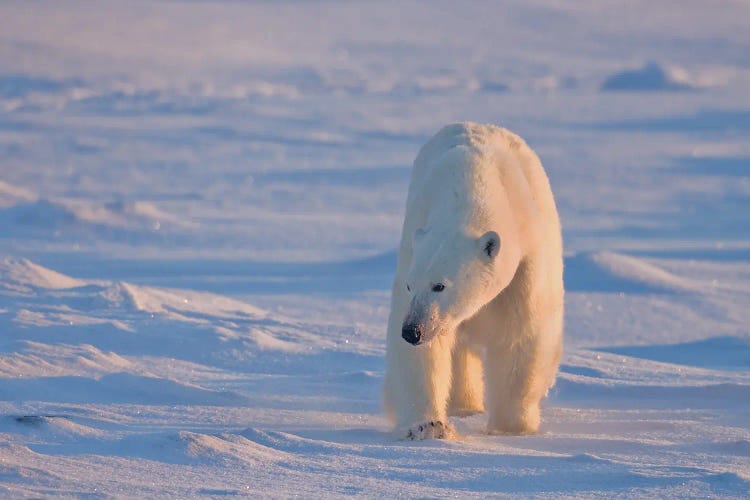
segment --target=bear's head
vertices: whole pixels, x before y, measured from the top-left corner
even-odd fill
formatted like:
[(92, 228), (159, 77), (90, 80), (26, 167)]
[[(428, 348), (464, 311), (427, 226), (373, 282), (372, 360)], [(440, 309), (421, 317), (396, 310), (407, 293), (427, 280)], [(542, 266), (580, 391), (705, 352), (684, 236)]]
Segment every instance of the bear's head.
[(447, 236), (434, 231), (420, 229), (414, 234), (412, 266), (408, 271), (405, 286), (410, 305), (402, 327), (402, 338), (413, 345), (426, 343), (443, 333), (457, 328), (459, 324), (473, 316), (485, 305), (497, 296), (508, 283), (503, 278), (499, 268), (500, 238), (497, 232), (490, 230), (478, 237), (460, 234)]

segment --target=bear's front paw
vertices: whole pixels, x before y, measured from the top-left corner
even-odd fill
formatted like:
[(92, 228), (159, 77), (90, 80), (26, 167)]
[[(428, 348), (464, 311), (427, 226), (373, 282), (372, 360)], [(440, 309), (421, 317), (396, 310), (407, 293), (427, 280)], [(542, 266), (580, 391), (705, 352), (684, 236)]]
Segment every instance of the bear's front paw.
[(403, 439), (410, 440), (443, 439), (455, 439), (457, 435), (455, 430), (452, 425), (436, 420), (416, 424), (408, 429)]

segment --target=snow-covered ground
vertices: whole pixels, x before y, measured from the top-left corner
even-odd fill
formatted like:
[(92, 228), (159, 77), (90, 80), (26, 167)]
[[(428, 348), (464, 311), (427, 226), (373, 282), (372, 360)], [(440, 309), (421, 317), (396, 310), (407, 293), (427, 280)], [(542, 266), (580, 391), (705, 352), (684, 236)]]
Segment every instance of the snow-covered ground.
[[(75, 496), (178, 497), (205, 495), (428, 497), (512, 496), (746, 497), (750, 488), (750, 92), (750, 5), (747, 1), (529, 2), (277, 2), (229, 1), (104, 2), (7, 1), (0, 4), (0, 493), (7, 497)], [(411, 163), (420, 145), (442, 125), (463, 119), (501, 124), (519, 133), (536, 149), (548, 170), (561, 214), (566, 248), (566, 351), (557, 384), (545, 405), (542, 434), (522, 437), (484, 436), (482, 415), (456, 420), (460, 442), (395, 441), (379, 411), (388, 297)]]

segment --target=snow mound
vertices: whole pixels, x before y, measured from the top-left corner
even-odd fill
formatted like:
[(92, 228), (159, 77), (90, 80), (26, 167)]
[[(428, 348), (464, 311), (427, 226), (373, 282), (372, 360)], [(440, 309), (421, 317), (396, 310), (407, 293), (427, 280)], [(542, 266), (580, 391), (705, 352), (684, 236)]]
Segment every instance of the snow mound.
[(188, 456), (219, 463), (238, 461), (249, 463), (268, 462), (275, 462), (288, 458), (288, 454), (253, 441), (241, 435), (226, 433), (212, 435), (183, 431), (178, 434), (178, 438)]
[[(189, 381), (195, 376), (193, 363), (202, 363), (209, 370), (231, 368), (247, 370), (277, 370), (291, 362), (290, 356), (307, 357), (321, 350), (356, 346), (346, 341), (354, 332), (350, 326), (334, 329), (309, 324), (303, 325), (278, 313), (272, 313), (240, 300), (212, 293), (184, 289), (151, 287), (124, 282), (77, 280), (25, 260), (5, 259), (0, 267), (0, 301), (24, 299), (11, 310), (0, 310), (0, 330), (5, 326), (9, 329), (0, 346), (9, 349), (8, 354), (0, 353), (0, 374), (12, 377), (45, 377), (51, 379), (73, 375), (94, 378), (120, 372), (128, 372), (140, 376), (169, 375), (163, 366), (148, 368), (149, 362), (139, 362), (137, 356), (158, 354), (169, 356), (171, 370), (179, 370)], [(78, 379), (73, 385), (86, 385)]]
[(610, 76), (601, 84), (601, 90), (606, 91), (680, 91), (691, 90), (695, 88), (688, 80), (687, 73), (680, 68), (663, 66), (655, 62), (648, 62), (641, 68), (621, 71)]
[(16, 352), (0, 356), (0, 377), (16, 377), (81, 375), (100, 376), (107, 373), (118, 372), (130, 369), (134, 366), (131, 362), (114, 352), (103, 352), (90, 344), (75, 345), (57, 344), (53, 345), (30, 341), (21, 341), (23, 347)]
[(167, 213), (161, 210), (152, 203), (141, 201), (128, 202), (122, 201), (107, 203), (104, 207), (105, 222), (110, 217), (117, 216), (121, 217), (124, 221), (133, 220), (140, 221), (140, 223), (154, 229), (158, 229), (165, 223), (177, 226), (187, 227), (191, 225), (178, 217)]
[(105, 431), (76, 422), (66, 415), (48, 414), (25, 414), (5, 417), (0, 423), (3, 427), (10, 428), (15, 432), (19, 432), (39, 438), (50, 439), (58, 442), (63, 441), (73, 442), (82, 438), (100, 438), (108, 436)]
[(182, 319), (200, 321), (201, 317), (220, 316), (226, 318), (246, 319), (251, 318), (263, 318), (267, 316), (266, 311), (241, 301), (215, 294), (181, 289), (172, 289), (140, 286), (124, 282), (117, 282), (100, 292), (100, 296), (111, 304), (120, 306), (143, 312), (172, 316), (178, 316)]
[(483, 92), (490, 93), (503, 93), (508, 92), (511, 88), (506, 84), (498, 81), (488, 80), (482, 83), (480, 88)]
[(250, 332), (250, 334), (257, 347), (262, 350), (286, 352), (289, 353), (300, 353), (309, 351), (309, 348), (299, 343), (289, 341), (282, 339), (270, 332), (259, 328), (253, 328)]
[(30, 287), (49, 289), (65, 289), (86, 286), (88, 282), (67, 276), (34, 263), (26, 259), (17, 259), (6, 257), (0, 263), (0, 287), (8, 289), (22, 290), (26, 290)]
[(164, 223), (179, 226), (188, 226), (176, 217), (162, 211), (152, 204), (147, 202), (139, 201), (130, 202), (120, 201), (108, 203), (102, 205), (94, 203), (75, 201), (66, 201), (56, 202), (62, 209), (70, 213), (76, 222), (83, 224), (89, 224), (99, 226), (119, 228), (141, 228), (159, 230)]
[(248, 403), (247, 399), (233, 392), (210, 390), (191, 384), (167, 379), (143, 376), (122, 372), (106, 375), (98, 379), (78, 376), (25, 378), (19, 379), (0, 379), (0, 399), (8, 401), (34, 401), (112, 404), (179, 405), (193, 404), (211, 406), (240, 406)]
[(565, 284), (567, 290), (578, 291), (621, 292), (638, 293), (679, 292), (690, 292), (704, 290), (710, 288), (699, 282), (678, 276), (643, 259), (611, 252), (596, 252), (592, 253), (581, 253), (565, 259)]
[(273, 450), (277, 453), (331, 453), (331, 451), (343, 449), (345, 447), (338, 443), (308, 438), (287, 432), (273, 431), (264, 431), (253, 428), (249, 428), (242, 431), (240, 435), (259, 446)]
[(621, 346), (600, 348), (599, 350), (633, 357), (669, 363), (720, 370), (750, 370), (750, 342), (739, 338), (726, 336), (713, 338), (692, 342), (672, 344), (633, 346)]
[[(240, 435), (229, 433), (208, 434), (190, 431), (140, 433), (129, 435), (120, 439), (110, 439), (90, 440), (67, 446), (66, 450), (81, 453), (106, 454), (115, 454), (128, 457), (135, 457), (169, 464), (190, 465), (206, 464), (219, 466), (224, 465), (245, 465), (253, 467), (263, 464), (270, 464), (288, 459), (289, 454), (256, 443)], [(35, 446), (37, 450), (53, 454), (65, 451), (48, 446)]]
[(638, 258), (609, 252), (592, 253), (591, 259), (598, 265), (615, 276), (625, 279), (632, 279), (656, 288), (684, 291), (697, 291), (701, 289), (700, 284), (691, 280), (677, 276), (655, 265)]
[(66, 199), (50, 199), (41, 197), (27, 189), (0, 181), (0, 223), (8, 228), (57, 230), (72, 227), (85, 228), (144, 229), (154, 231), (169, 227), (178, 228), (192, 227), (192, 224), (162, 210), (152, 203), (143, 201), (116, 201), (102, 204), (90, 200)]

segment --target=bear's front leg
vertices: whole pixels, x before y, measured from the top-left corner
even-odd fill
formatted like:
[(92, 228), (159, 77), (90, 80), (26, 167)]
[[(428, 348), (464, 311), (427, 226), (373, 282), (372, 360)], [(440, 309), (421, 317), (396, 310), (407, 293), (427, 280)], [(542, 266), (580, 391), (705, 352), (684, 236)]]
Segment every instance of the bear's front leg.
[(413, 346), (401, 338), (401, 325), (397, 324), (398, 329), (389, 330), (387, 342), (386, 371), (384, 392), (386, 408), (396, 420), (396, 432), (400, 438), (413, 440), (434, 439), (450, 439), (455, 437), (455, 432), (447, 419), (447, 406), (451, 382), (451, 353), (454, 335), (446, 333), (424, 345)]
[(486, 365), (487, 370), (488, 432), (492, 434), (528, 434), (537, 432), (540, 424), (540, 402), (545, 396), (553, 380), (559, 361), (561, 346), (560, 340), (551, 335), (545, 337), (538, 334), (510, 342), (498, 342), (488, 346)]

